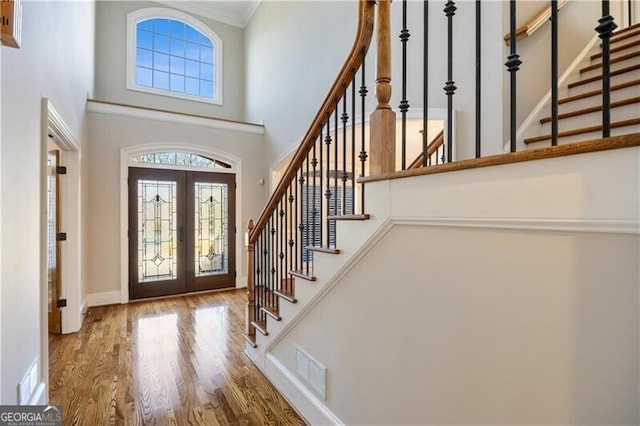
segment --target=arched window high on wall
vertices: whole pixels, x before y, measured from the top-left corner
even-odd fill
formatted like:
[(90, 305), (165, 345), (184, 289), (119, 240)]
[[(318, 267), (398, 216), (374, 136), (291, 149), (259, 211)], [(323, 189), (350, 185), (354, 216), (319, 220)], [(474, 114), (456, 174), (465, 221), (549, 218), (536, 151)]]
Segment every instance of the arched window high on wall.
[(208, 27), (200, 21), (187, 14), (170, 9), (158, 8), (149, 8), (132, 12), (128, 15), (127, 36), (127, 89), (217, 104), (222, 104), (222, 40)]

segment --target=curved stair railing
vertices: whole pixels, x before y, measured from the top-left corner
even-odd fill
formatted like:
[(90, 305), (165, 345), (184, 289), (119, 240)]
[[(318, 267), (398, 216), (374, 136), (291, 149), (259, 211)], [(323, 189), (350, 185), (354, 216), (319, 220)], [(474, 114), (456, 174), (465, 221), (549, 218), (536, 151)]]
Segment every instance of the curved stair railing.
[(359, 0), (358, 23), (354, 44), (342, 68), (271, 197), (257, 221), (249, 223), (247, 303), (245, 338), (256, 347), (255, 331), (267, 334), (266, 321), (268, 316), (278, 320), (280, 299), (295, 303), (295, 278), (313, 280), (313, 251), (337, 253), (335, 246), (335, 221), (339, 219), (356, 220), (365, 219), (363, 183), (357, 188), (356, 178), (364, 175), (367, 160), (365, 122), (365, 100), (368, 92), (365, 79), (365, 59), (373, 34), (375, 0)]

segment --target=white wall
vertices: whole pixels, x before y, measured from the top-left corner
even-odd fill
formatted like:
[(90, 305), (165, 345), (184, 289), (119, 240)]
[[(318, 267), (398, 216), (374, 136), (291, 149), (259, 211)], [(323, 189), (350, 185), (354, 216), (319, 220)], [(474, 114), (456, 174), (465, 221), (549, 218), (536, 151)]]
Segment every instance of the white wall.
[(219, 35), (223, 42), (223, 105), (217, 105), (140, 92), (126, 89), (126, 19), (129, 12), (148, 7), (168, 7), (163, 3), (136, 1), (98, 1), (96, 12), (96, 99), (106, 101), (189, 113), (236, 120), (242, 120), (244, 111), (244, 80), (243, 29), (199, 16), (195, 16)]
[[(87, 229), (85, 245), (88, 256), (85, 279), (89, 283), (88, 294), (120, 292), (120, 148), (163, 143), (195, 145), (210, 148), (242, 159), (242, 199), (237, 200), (242, 206), (242, 221), (236, 224), (239, 234), (243, 236), (249, 219), (256, 220), (266, 200), (267, 187), (259, 183), (259, 178), (266, 178), (263, 135), (211, 128), (190, 124), (179, 124), (163, 120), (157, 120), (91, 112), (89, 116), (90, 142), (84, 156), (86, 166), (84, 178)], [(246, 257), (244, 249), (241, 266), (238, 270), (238, 281), (246, 275)]]
[(20, 49), (2, 48), (2, 119), (1, 134), (2, 230), (1, 315), (2, 339), (1, 372), (2, 404), (17, 404), (17, 384), (34, 359), (38, 358), (44, 382), (47, 375), (46, 357), (41, 344), (42, 325), (47, 323), (40, 304), (41, 294), (40, 260), (41, 256), (41, 212), (45, 208), (41, 203), (41, 97), (48, 97), (83, 146), (86, 142), (85, 99), (93, 93), (95, 4), (89, 2), (23, 2), (23, 20), (22, 45)]
[(265, 122), (267, 149), (265, 159), (270, 165), (291, 147), (298, 144), (306, 132), (346, 58), (353, 42), (357, 20), (357, 6), (356, 2), (276, 1), (262, 1), (245, 30), (245, 87), (246, 107), (245, 118), (252, 122)]
[[(640, 211), (640, 147), (367, 184), (367, 209), (373, 219), (362, 223), (338, 223), (339, 256), (318, 255), (314, 263), (316, 283), (296, 282), (296, 295), (300, 292), (299, 304), (280, 306), (285, 324), (269, 321), (269, 337), (258, 336), (258, 350), (248, 352), (292, 402), (311, 419), (325, 418), (349, 424), (638, 424), (639, 387)], [(327, 400), (312, 396), (295, 373), (293, 355), (296, 344), (327, 368)]]

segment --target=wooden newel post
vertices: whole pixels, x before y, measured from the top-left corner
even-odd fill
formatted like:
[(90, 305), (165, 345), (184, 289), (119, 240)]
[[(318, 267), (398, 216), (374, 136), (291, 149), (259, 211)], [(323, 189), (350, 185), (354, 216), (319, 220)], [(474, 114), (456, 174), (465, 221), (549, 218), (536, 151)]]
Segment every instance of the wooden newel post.
[[(254, 287), (254, 244), (249, 238), (247, 250), (248, 259), (247, 280), (247, 296), (246, 317), (245, 334), (248, 336), (255, 336), (255, 330), (251, 323), (255, 320), (254, 312), (255, 314)], [(254, 228), (254, 224), (253, 220), (249, 220), (248, 227), (248, 235), (250, 236), (252, 231)]]
[(391, 0), (378, 0), (378, 20), (377, 61), (376, 94), (378, 104), (375, 111), (371, 114), (370, 121), (370, 174), (373, 175), (395, 171), (395, 159), (396, 155), (395, 140), (396, 115), (389, 104), (391, 96), (391, 57), (390, 12)]

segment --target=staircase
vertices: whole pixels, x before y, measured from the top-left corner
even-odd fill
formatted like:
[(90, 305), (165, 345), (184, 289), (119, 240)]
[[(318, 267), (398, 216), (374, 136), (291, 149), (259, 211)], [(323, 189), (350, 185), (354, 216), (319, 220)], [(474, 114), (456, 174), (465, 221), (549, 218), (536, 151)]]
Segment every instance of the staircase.
[[(640, 132), (640, 23), (613, 33), (611, 40), (611, 136), (630, 134)], [(602, 97), (601, 44), (600, 46), (587, 57), (579, 71), (576, 79), (559, 90), (567, 96), (559, 98), (559, 143), (569, 143), (600, 138), (602, 134), (601, 120), (602, 114)], [(540, 135), (524, 138), (524, 144), (536, 148), (548, 145), (551, 138), (551, 116), (539, 117), (539, 128), (534, 132)], [(549, 113), (550, 108), (548, 106), (545, 112)]]
[[(635, 232), (638, 185), (627, 176), (636, 170), (640, 138), (640, 24), (617, 32), (611, 37), (612, 137), (602, 138), (601, 119), (602, 101), (600, 52), (592, 52), (572, 81), (560, 89), (560, 146), (550, 146), (550, 117), (538, 117), (540, 135), (523, 139), (530, 149), (482, 157), (476, 129), (477, 157), (452, 162), (451, 128), (438, 134), (404, 170), (396, 170), (395, 126), (398, 121), (390, 108), (389, 0), (360, 0), (357, 37), (350, 54), (260, 217), (249, 225), (246, 338), (246, 354), (312, 424), (344, 424), (338, 415), (353, 423), (391, 422), (403, 418), (407, 424), (418, 424), (423, 418), (412, 418), (403, 407), (431, 413), (448, 404), (444, 411), (464, 415), (466, 410), (458, 410), (459, 393), (468, 379), (476, 385), (466, 404), (485, 397), (486, 379), (474, 377), (481, 367), (462, 375), (460, 366), (468, 364), (452, 362), (438, 387), (422, 377), (438, 377), (438, 363), (449, 363), (450, 353), (482, 366), (471, 354), (476, 347), (485, 350), (485, 343), (476, 339), (481, 335), (495, 338), (495, 347), (507, 346), (500, 330), (525, 316), (534, 327), (540, 323), (539, 308), (524, 314), (510, 303), (500, 303), (505, 291), (520, 294), (545, 288), (540, 283), (568, 285), (569, 301), (558, 310), (558, 319), (567, 319), (565, 306), (584, 304), (584, 300), (573, 300), (574, 288), (595, 277), (576, 275), (576, 261), (600, 272), (598, 263), (574, 258), (573, 245), (564, 252), (565, 259), (550, 258), (555, 267), (543, 268), (506, 242), (497, 258), (486, 248), (512, 230), (523, 235), (522, 249), (536, 252), (528, 236), (538, 231), (563, 233), (562, 238), (589, 232)], [(374, 7), (378, 26), (376, 89), (377, 107), (373, 113), (365, 107), (368, 90), (365, 80), (366, 53), (373, 34)], [(484, 320), (488, 311), (497, 322), (451, 346), (449, 337)], [(504, 403), (488, 400), (498, 414), (511, 407), (511, 387), (529, 392), (507, 373), (509, 385), (500, 390)], [(404, 228), (383, 254), (375, 253), (393, 227)], [(535, 370), (518, 364), (520, 356), (506, 356), (505, 360), (524, 378)], [(522, 298), (525, 312), (537, 301), (543, 310), (555, 296), (543, 295), (536, 299)], [(424, 400), (439, 401), (442, 389), (457, 381), (446, 404), (423, 405)], [(398, 390), (404, 397), (371, 403), (375, 397)], [(359, 417), (348, 418), (351, 399), (360, 400)], [(511, 421), (490, 419), (486, 424), (513, 424), (523, 415), (514, 411)], [(393, 388), (401, 374), (403, 383), (415, 382), (410, 391)], [(555, 242), (540, 237), (543, 254), (553, 250)], [(504, 256), (516, 263), (512, 275), (503, 271)], [(464, 317), (470, 309), (477, 309), (484, 296), (489, 300), (476, 316)], [(623, 195), (606, 200), (612, 181)], [(515, 327), (514, 335), (528, 345), (530, 336)], [(499, 370), (494, 361), (500, 350), (488, 354), (487, 365)], [(455, 239), (463, 228), (473, 228), (459, 245)], [(527, 400), (555, 400), (546, 391)], [(442, 357), (435, 363), (423, 362), (442, 348)], [(543, 276), (558, 269), (566, 270), (560, 278)], [(428, 335), (443, 336), (439, 344), (429, 341)], [(406, 118), (407, 103), (401, 101), (401, 118)], [(467, 267), (476, 267), (479, 273), (465, 276)], [(353, 201), (350, 206), (344, 201), (350, 187)], [(462, 299), (466, 300), (457, 311), (448, 309)], [(536, 337), (546, 347), (546, 330)], [(452, 126), (452, 108), (449, 104), (447, 125)], [(368, 259), (369, 263), (359, 271), (356, 265)], [(409, 38), (403, 28), (400, 40), (404, 43)], [(432, 296), (442, 290), (441, 304)], [(441, 333), (451, 321), (451, 334)], [(397, 418), (387, 413), (398, 406)], [(467, 241), (478, 246), (467, 252)], [(473, 418), (449, 423), (478, 422)], [(606, 252), (607, 243), (593, 250)], [(456, 11), (448, 6), (447, 20)], [(368, 131), (362, 124), (370, 116)], [(539, 365), (535, 355), (529, 365)], [(563, 345), (549, 345), (550, 352)], [(593, 182), (585, 193), (585, 181)], [(484, 263), (473, 261), (486, 255)], [(442, 308), (443, 316), (432, 316)], [(402, 350), (409, 343), (414, 350)], [(459, 273), (462, 279), (449, 279)], [(500, 282), (501, 289), (490, 288)]]

